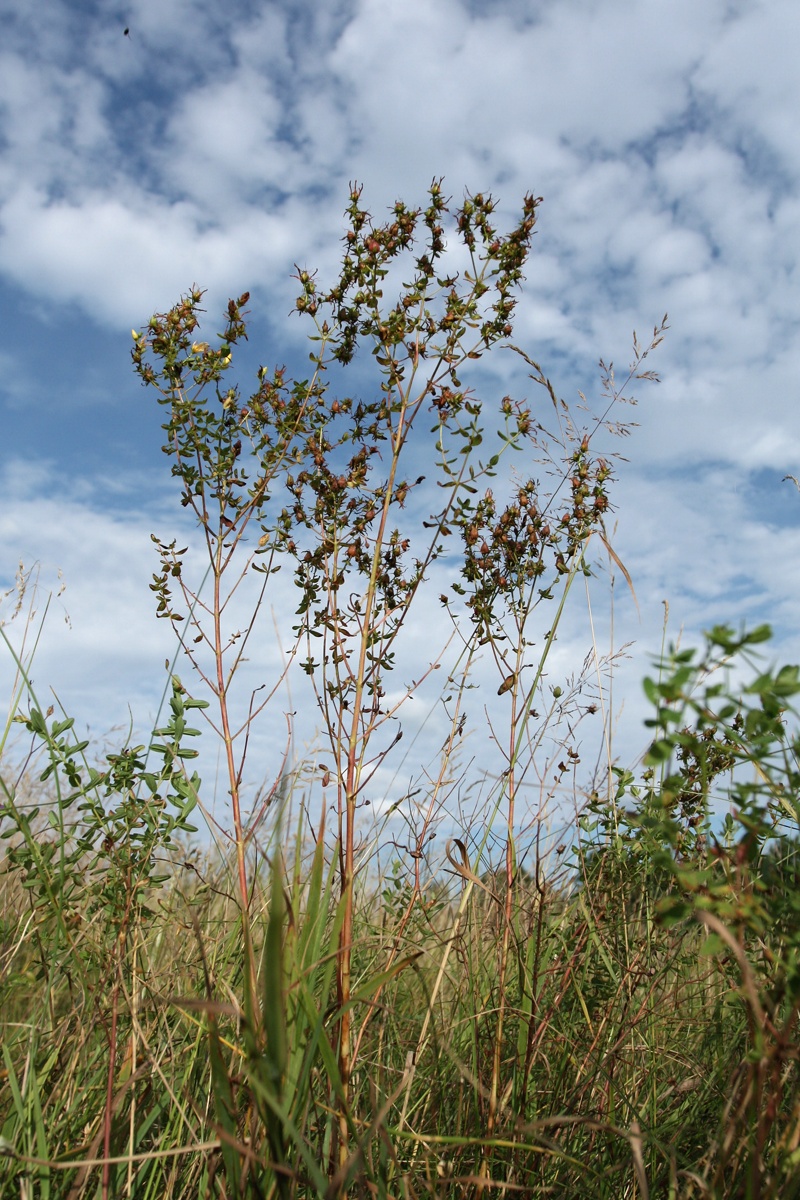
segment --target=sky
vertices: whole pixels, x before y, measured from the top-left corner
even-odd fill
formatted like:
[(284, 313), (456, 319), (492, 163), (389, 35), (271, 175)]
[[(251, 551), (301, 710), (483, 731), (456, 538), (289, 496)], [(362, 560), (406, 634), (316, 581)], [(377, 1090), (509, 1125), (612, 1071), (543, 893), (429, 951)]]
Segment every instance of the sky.
[[(141, 0), (124, 4), (45, 1), (31, 6), (0, 0), (0, 590), (12, 589), (19, 562), (38, 573), (38, 617), (51, 597), (32, 672), (38, 690), (58, 701), (97, 740), (154, 721), (174, 644), (148, 589), (157, 564), (151, 533), (189, 532), (160, 448), (162, 413), (130, 367), (131, 333), (196, 283), (205, 289), (211, 331), (226, 297), (251, 292), (250, 368), (267, 361), (302, 372), (308, 349), (293, 309), (295, 264), (332, 276), (340, 255), (349, 182), (357, 180), (377, 221), (398, 198), (420, 205), (434, 177), (458, 203), (467, 192), (490, 191), (508, 228), (526, 192), (544, 197), (513, 334), (569, 403), (600, 397), (600, 357), (625, 374), (634, 329), (643, 342), (668, 312), (670, 331), (651, 361), (662, 382), (637, 385), (636, 429), (619, 449), (609, 533), (635, 587), (635, 602), (618, 570), (612, 591), (607, 560), (590, 589), (594, 638), (601, 651), (620, 650), (612, 699), (617, 761), (630, 762), (646, 746), (640, 681), (666, 638), (693, 645), (715, 623), (774, 625), (773, 660), (798, 660), (797, 597), (800, 587), (800, 493), (786, 475), (800, 476), (798, 257), (800, 253), (800, 142), (796, 130), (800, 12), (794, 0), (651, 0), (336, 0), (322, 4)], [(310, 697), (279, 695), (252, 748), (253, 785), (276, 769), (285, 737), (284, 711), (294, 711), (297, 756), (314, 745), (315, 715)], [(249, 679), (276, 670), (294, 605), (289, 582), (276, 583)], [(576, 597), (551, 664), (552, 681), (579, 671), (593, 643), (584, 593)], [(482, 386), (536, 395), (507, 355), (481, 377)], [(409, 626), (409, 675), (428, 662), (432, 607)], [(421, 698), (407, 724), (426, 754), (441, 730)], [(580, 734), (586, 764), (597, 760), (603, 729), (587, 725)], [(10, 595), (0, 611), (15, 646), (25, 628)], [(375, 780), (377, 805), (399, 787), (394, 775)], [(12, 663), (0, 662), (3, 696), (11, 695)], [(484, 698), (473, 709), (478, 728), (496, 701)], [(410, 778), (414, 756), (396, 768)], [(496, 691), (487, 666), (485, 697)]]

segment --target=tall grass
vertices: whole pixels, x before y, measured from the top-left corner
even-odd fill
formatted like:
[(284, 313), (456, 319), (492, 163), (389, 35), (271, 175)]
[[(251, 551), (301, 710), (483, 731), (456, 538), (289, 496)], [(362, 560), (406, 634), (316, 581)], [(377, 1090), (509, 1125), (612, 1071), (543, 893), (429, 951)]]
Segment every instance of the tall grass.
[[(110, 868), (102, 846), (83, 846), (80, 877), (62, 886), (52, 857), (34, 854), (45, 832), (34, 826), (29, 858), (17, 833), (2, 876), (3, 981), (2, 1194), (26, 1196), (425, 1195), (786, 1196), (798, 1193), (800, 1120), (796, 1083), (796, 912), (781, 856), (767, 851), (744, 872), (739, 842), (715, 862), (698, 894), (719, 903), (696, 911), (706, 919), (665, 920), (658, 902), (694, 895), (700, 864), (669, 872), (664, 842), (642, 829), (581, 841), (570, 872), (515, 880), (507, 975), (497, 952), (509, 914), (502, 870), (478, 872), (478, 863), (452, 847), (453, 867), (414, 886), (406, 875), (365, 879), (354, 900), (353, 1000), (357, 1064), (345, 1109), (352, 1148), (343, 1167), (333, 1155), (344, 1094), (337, 1063), (335, 971), (343, 909), (325, 830), (306, 846), (299, 821), (295, 837), (264, 847), (253, 870), (251, 912), (265, 1040), (260, 1043), (243, 1004), (247, 968), (240, 933), (235, 857), (182, 864), (179, 857), (126, 918), (97, 888)], [(64, 830), (67, 858), (82, 836), (77, 826)]]
[[(527, 197), (519, 224), (503, 238), (491, 224), (491, 198), (469, 197), (454, 219), (470, 266), (459, 275), (444, 271), (446, 203), (436, 183), (425, 211), (396, 206), (387, 224), (375, 225), (352, 191), (341, 279), (326, 293), (302, 270), (297, 311), (314, 320), (313, 378), (292, 383), (263, 367), (249, 401), (221, 382), (246, 331), (243, 297), (230, 303), (218, 348), (197, 340), (199, 290), (135, 335), (134, 364), (166, 409), (167, 454), (207, 555), (207, 586), (193, 582), (178, 543), (156, 538), (162, 566), (152, 585), (160, 615), (174, 624), (201, 696), (172, 674), (166, 713), (148, 743), (101, 755), (75, 736), (73, 720), (43, 707), (29, 680), (36, 635), (13, 654), (18, 672), (2, 747), (2, 1025), (0, 1180), (3, 1197), (265, 1197), (568, 1196), (781, 1197), (800, 1194), (800, 1110), (796, 1084), (800, 983), (797, 899), (798, 741), (791, 704), (800, 687), (796, 668), (754, 673), (747, 688), (731, 691), (727, 675), (767, 634), (712, 630), (703, 654), (669, 653), (645, 688), (653, 706), (651, 754), (638, 774), (610, 764), (607, 777), (579, 789), (576, 726), (588, 709), (585, 679), (550, 683), (551, 653), (576, 577), (590, 571), (589, 543), (600, 543), (617, 563), (603, 526), (611, 468), (591, 447), (625, 393), (605, 367), (603, 410), (580, 427), (535, 362), (523, 356), (558, 425), (548, 436), (526, 402), (480, 402), (458, 376), (512, 330), (514, 299), (539, 202)], [(264, 705), (255, 692), (237, 719), (236, 685), (271, 576), (288, 562), (300, 596), (291, 663), (307, 676), (318, 705), (330, 765), (286, 761), (269, 796), (247, 811), (243, 786), (251, 730)], [(463, 650), (440, 698), (446, 721), (439, 758), (383, 817), (371, 818), (381, 766), (392, 761), (403, 703), (386, 692), (412, 606), (436, 566), (456, 546), (459, 566), (441, 606)], [(504, 761), (470, 818), (455, 815), (442, 853), (432, 835), (462, 776), (458, 758), (474, 664), (481, 653), (495, 666), (498, 684), (488, 734)], [(192, 762), (195, 717), (221, 739), (227, 767), (233, 832), (200, 853), (193, 838), (205, 791)], [(372, 401), (329, 398), (326, 372), (349, 365), (360, 344), (372, 347), (380, 380)], [(444, 498), (410, 503), (421, 452), (412, 434), (427, 412), (435, 421), (427, 465)], [(515, 449), (546, 459), (552, 484), (497, 473)], [(571, 786), (577, 817), (557, 846), (547, 824), (548, 805)], [(231, 603), (254, 575), (263, 581), (245, 625), (232, 624)], [(386, 280), (409, 253), (410, 273), (393, 308), (382, 301)], [(629, 383), (662, 336), (663, 323), (646, 349), (635, 342)], [(25, 731), (30, 751), (8, 750), (14, 723)], [(522, 800), (535, 778), (542, 802), (530, 813)]]

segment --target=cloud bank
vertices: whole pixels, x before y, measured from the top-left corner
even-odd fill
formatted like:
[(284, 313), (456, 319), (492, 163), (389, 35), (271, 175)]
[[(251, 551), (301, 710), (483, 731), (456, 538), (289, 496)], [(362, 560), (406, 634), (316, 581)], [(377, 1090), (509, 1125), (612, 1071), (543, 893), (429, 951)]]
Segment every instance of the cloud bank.
[[(131, 383), (119, 338), (196, 282), (208, 288), (208, 310), (248, 288), (264, 344), (253, 353), (302, 368), (301, 326), (290, 318), (294, 264), (335, 271), (348, 183), (357, 179), (376, 218), (398, 197), (419, 204), (432, 178), (441, 176), (457, 202), (465, 189), (493, 190), (508, 221), (528, 190), (545, 198), (515, 332), (515, 340), (544, 365), (565, 398), (599, 396), (598, 357), (627, 365), (632, 329), (642, 337), (669, 311), (671, 330), (654, 363), (664, 383), (643, 390), (635, 430), (619, 467), (617, 549), (634, 580), (641, 619), (617, 580), (616, 642), (637, 642), (625, 681), (629, 711), (640, 711), (636, 681), (660, 641), (665, 599), (675, 631), (690, 639), (715, 621), (773, 620), (782, 654), (797, 657), (798, 494), (781, 477), (800, 473), (798, 291), (800, 147), (794, 128), (800, 90), (793, 53), (800, 37), (800, 10), (787, 0), (657, 4), (644, 0), (511, 0), (486, 8), (457, 0), (286, 5), (135, 0), (121, 13), (48, 0), (34, 12), (6, 2), (0, 65), (0, 297), (8, 317), (0, 342), (0, 395), (15, 434), (2, 456), (1, 578), (11, 580), (18, 558), (40, 558), (49, 579), (60, 566), (67, 580), (73, 632), (42, 648), (41, 670), (85, 704), (93, 725), (130, 702), (149, 712), (159, 688), (149, 673), (164, 656), (162, 631), (148, 614), (156, 448), (150, 427), (130, 424)], [(104, 460), (107, 479), (140, 477), (112, 506), (82, 465), (89, 446)], [(94, 360), (106, 353), (104, 382), (119, 372), (119, 387), (77, 402)], [(495, 362), (496, 381), (521, 393), (530, 385), (509, 363)], [(577, 622), (564, 653), (579, 663), (586, 651), (586, 627)], [(43, 456), (42, 429), (58, 420), (59, 435)], [(60, 363), (69, 387), (45, 375), (45, 361)], [(596, 620), (610, 630), (609, 605), (597, 598)]]

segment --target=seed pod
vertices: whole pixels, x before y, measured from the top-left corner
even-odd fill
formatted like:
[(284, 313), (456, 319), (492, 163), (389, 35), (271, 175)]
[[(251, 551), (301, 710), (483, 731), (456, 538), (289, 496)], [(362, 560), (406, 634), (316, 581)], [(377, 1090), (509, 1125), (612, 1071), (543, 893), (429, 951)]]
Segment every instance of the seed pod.
[(515, 673), (511, 673), (504, 679), (497, 692), (498, 695), (502, 695), (512, 689), (515, 683), (517, 678)]

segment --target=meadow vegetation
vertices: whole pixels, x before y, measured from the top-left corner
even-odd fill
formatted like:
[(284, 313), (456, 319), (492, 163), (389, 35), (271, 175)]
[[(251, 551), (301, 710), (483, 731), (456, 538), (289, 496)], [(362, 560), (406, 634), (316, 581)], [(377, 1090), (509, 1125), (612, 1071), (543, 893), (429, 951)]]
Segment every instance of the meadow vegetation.
[[(608, 724), (608, 671), (595, 650), (576, 677), (556, 679), (552, 651), (576, 582), (602, 557), (631, 584), (606, 532), (613, 477), (610, 438), (627, 432), (628, 385), (655, 377), (644, 361), (663, 337), (666, 321), (640, 346), (621, 386), (603, 362), (600, 403), (567, 406), (537, 363), (513, 341), (515, 308), (540, 202), (529, 195), (511, 232), (498, 231), (491, 196), (471, 195), (453, 212), (436, 181), (420, 210), (397, 204), (383, 223), (373, 220), (352, 188), (340, 273), (331, 285), (298, 268), (297, 314), (310, 323), (310, 375), (292, 380), (284, 367), (260, 367), (252, 393), (232, 383), (233, 360), (247, 333), (247, 294), (230, 301), (217, 340), (203, 340), (199, 287), (134, 335), (133, 366), (164, 410), (165, 447), (183, 506), (195, 515), (193, 548), (155, 535), (158, 564), (151, 585), (159, 617), (173, 625), (179, 647), (163, 714), (149, 742), (102, 751), (77, 737), (73, 718), (44, 703), (31, 683), (31, 644), (0, 629), (18, 673), (0, 746), (0, 1022), (0, 1195), (32, 1197), (550, 1197), (800, 1197), (800, 1093), (797, 1086), (800, 922), (797, 667), (765, 669), (757, 655), (770, 630), (713, 629), (697, 650), (665, 647), (644, 687), (652, 709), (649, 755), (630, 771), (613, 761), (582, 776), (580, 733), (584, 717)], [(318, 714), (320, 747), (307, 762), (287, 750), (273, 784), (252, 797), (247, 757), (258, 722), (285, 728), (277, 694), (288, 673)], [(442, 674), (435, 711), (442, 744), (400, 797), (385, 792), (401, 751), (404, 706)], [(277, 571), (292, 573), (298, 604), (282, 670), (242, 696), (243, 665), (273, 633), (266, 609)], [(229, 816), (214, 820), (195, 762), (198, 737), (222, 746)], [(407, 666), (418, 638), (409, 616), (432, 598), (445, 635), (415, 679)], [(503, 349), (524, 364), (533, 398), (506, 396), (482, 359)], [(503, 769), (475, 781), (469, 760), (486, 761), (490, 744)], [(478, 661), (495, 671), (490, 703), (473, 682)], [(456, 799), (478, 788), (471, 815)]]

